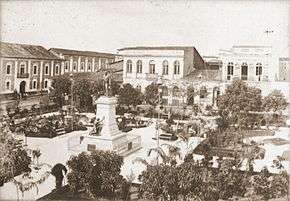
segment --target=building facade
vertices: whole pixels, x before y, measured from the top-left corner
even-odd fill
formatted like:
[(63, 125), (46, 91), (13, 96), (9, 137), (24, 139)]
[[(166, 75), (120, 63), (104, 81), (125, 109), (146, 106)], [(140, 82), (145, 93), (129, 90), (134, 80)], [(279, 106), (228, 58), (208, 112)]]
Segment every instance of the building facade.
[(42, 90), (48, 90), (50, 86), (50, 81), (51, 77), (56, 76), (61, 74), (62, 70), (61, 64), (63, 60), (54, 55), (41, 46), (32, 45), (18, 44), (7, 43), (1, 42), (0, 53), (1, 51), (0, 60), (1, 67), (0, 78), (0, 94), (10, 94), (16, 91), (22, 95), (27, 94), (31, 94), (36, 93)]
[(281, 81), (290, 82), (290, 58), (288, 57), (286, 58), (279, 58), (279, 73), (278, 80)]
[(110, 63), (113, 63), (115, 59), (115, 55), (113, 54), (88, 51), (82, 51), (65, 49), (55, 48), (50, 48), (49, 51), (55, 55), (63, 59), (62, 66), (63, 66), (62, 71), (63, 69), (62, 73), (72, 73), (91, 72), (95, 72), (101, 69), (103, 70), (108, 68)]
[[(219, 92), (213, 92), (213, 86), (217, 86), (215, 82), (219, 83), (221, 81), (218, 77), (218, 70), (213, 72), (206, 68), (204, 61), (198, 52), (194, 47), (131, 47), (119, 49), (119, 54), (123, 56), (123, 82), (131, 84), (134, 87), (144, 92), (146, 87), (153, 82), (162, 81), (162, 101), (164, 105), (177, 106), (184, 106), (188, 100), (187, 96), (189, 87), (194, 91), (195, 96), (191, 98), (192, 102), (197, 103), (205, 102), (210, 105), (214, 102), (212, 94)], [(217, 78), (216, 79), (212, 76), (214, 73)], [(198, 93), (203, 91), (205, 93)]]
[(272, 50), (271, 46), (234, 46), (229, 50), (220, 50), (219, 58), (222, 62), (222, 81), (230, 81), (236, 79), (240, 79), (246, 81), (253, 81), (258, 82), (265, 81), (274, 80), (273, 74), (269, 72), (270, 68), (273, 64), (272, 63)]

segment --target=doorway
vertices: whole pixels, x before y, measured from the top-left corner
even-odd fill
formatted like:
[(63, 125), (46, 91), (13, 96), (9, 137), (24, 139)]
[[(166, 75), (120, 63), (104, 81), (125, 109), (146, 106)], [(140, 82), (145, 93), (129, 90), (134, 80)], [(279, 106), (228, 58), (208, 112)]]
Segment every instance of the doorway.
[(243, 64), (241, 67), (241, 79), (243, 80), (247, 80), (248, 74), (248, 68), (247, 64)]
[(22, 98), (25, 92), (26, 82), (24, 81), (23, 80), (20, 84), (19, 92), (21, 96)]

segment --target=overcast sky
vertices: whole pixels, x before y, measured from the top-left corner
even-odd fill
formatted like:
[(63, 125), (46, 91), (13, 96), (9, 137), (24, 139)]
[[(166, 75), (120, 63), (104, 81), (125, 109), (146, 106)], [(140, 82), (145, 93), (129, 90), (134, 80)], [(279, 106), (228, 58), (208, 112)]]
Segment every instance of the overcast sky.
[[(48, 48), (53, 47), (58, 47), (83, 50), (102, 51), (115, 53), (119, 47), (134, 46), (184, 45), (195, 46), (201, 55), (215, 55), (219, 49), (227, 49), (234, 45), (259, 45), (272, 44), (274, 53), (278, 56), (288, 56), (289, 50), (289, 28), (288, 24), (289, 14), (289, 1), (226, 1), (191, 1), (187, 0), (175, 2), (162, 0), (110, 1), (91, 1), (64, 0), (60, 1), (1, 1), (1, 40), (7, 42), (34, 44), (39, 44)], [(275, 32), (268, 36), (263, 32), (268, 29)]]

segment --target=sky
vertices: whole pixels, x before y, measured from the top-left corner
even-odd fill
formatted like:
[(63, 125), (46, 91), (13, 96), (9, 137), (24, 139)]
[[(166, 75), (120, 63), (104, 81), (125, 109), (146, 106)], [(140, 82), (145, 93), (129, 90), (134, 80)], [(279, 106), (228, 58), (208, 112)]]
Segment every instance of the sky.
[[(119, 48), (134, 46), (154, 46), (177, 45), (195, 46), (201, 55), (217, 55), (219, 49), (228, 49), (235, 45), (273, 45), (273, 54), (279, 57), (288, 56), (290, 43), (289, 34), (290, 1), (267, 0), (261, 1), (212, 1), (208, 0), (200, 1), (181, 0), (177, 1), (153, 0), (138, 0), (132, 1), (114, 0), (104, 1), (100, 0), (92, 1), (70, 0), (48, 1), (1, 1), (1, 41), (8, 42), (42, 45), (47, 48), (54, 47), (116, 53)], [(264, 30), (274, 30), (272, 34), (266, 35)]]

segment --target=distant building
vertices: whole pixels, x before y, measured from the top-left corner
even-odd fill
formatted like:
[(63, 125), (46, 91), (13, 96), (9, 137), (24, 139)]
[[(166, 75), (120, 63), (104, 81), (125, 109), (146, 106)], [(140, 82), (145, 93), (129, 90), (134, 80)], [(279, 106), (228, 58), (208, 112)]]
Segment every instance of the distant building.
[(279, 75), (278, 79), (279, 81), (283, 81), (290, 82), (290, 58), (288, 57), (286, 58), (279, 58)]
[(0, 94), (10, 94), (16, 91), (22, 95), (27, 94), (31, 94), (39, 92), (41, 90), (47, 90), (50, 85), (50, 77), (60, 75), (62, 71), (61, 66), (62, 59), (56, 56), (44, 48), (45, 47), (35, 45), (17, 44), (1, 42), (0, 51), (0, 61), (1, 65), (0, 80)]
[(212, 70), (221, 70), (222, 66), (222, 62), (220, 58), (217, 56), (202, 56), (203, 59), (205, 63), (207, 69)]
[(108, 68), (109, 64), (113, 62), (114, 62), (115, 58), (114, 54), (89, 51), (84, 51), (74, 50), (55, 48), (50, 48), (49, 51), (64, 60), (62, 63), (63, 69), (62, 73), (86, 72), (95, 72), (101, 69), (105, 69)]
[(197, 103), (214, 104), (219, 93), (219, 89), (215, 88), (220, 81), (219, 73), (218, 70), (208, 70), (203, 59), (198, 52), (195, 47), (181, 46), (182, 47), (174, 46), (167, 46), (163, 47), (130, 47), (119, 49), (119, 54), (122, 55), (124, 60), (123, 65), (123, 83), (129, 83), (134, 87), (144, 92), (146, 87), (153, 82), (157, 82), (161, 80), (162, 84), (162, 97), (164, 105), (173, 106), (184, 106), (187, 102), (187, 89), (190, 87), (195, 93), (194, 97), (190, 98), (192, 103)]
[(234, 46), (229, 50), (220, 50), (220, 58), (222, 62), (222, 81), (230, 81), (236, 79), (241, 79), (245, 81), (266, 81), (273, 80), (273, 78), (269, 76), (269, 70), (271, 65), (272, 51), (271, 46)]
[(119, 83), (123, 83), (123, 60), (118, 60), (109, 64), (108, 70), (112, 70), (111, 71), (113, 74), (114, 80), (118, 82)]

